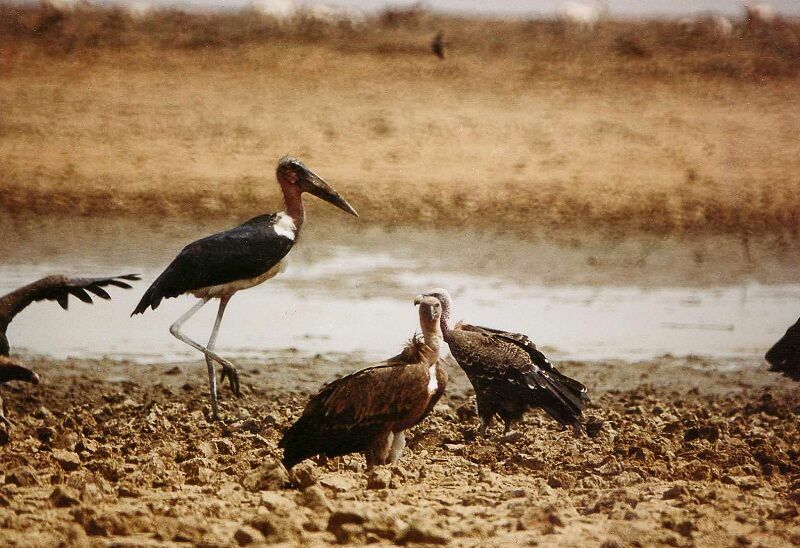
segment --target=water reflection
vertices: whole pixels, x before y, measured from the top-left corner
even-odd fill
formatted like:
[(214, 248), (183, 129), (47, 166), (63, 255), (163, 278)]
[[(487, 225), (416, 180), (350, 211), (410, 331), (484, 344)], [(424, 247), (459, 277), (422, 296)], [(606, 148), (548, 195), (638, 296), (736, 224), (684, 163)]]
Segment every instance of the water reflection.
[[(559, 240), (480, 233), (316, 226), (304, 234), (284, 273), (268, 283), (237, 295), (231, 302), (220, 334), (219, 349), (228, 355), (260, 358), (277, 349), (295, 348), (302, 353), (358, 352), (375, 359), (389, 355), (415, 330), (417, 316), (411, 301), (418, 291), (434, 286), (449, 287), (456, 300), (456, 315), (473, 322), (526, 332), (557, 358), (595, 359), (644, 358), (660, 354), (758, 357), (800, 314), (800, 284), (796, 284), (797, 255), (769, 242), (750, 243), (747, 254), (737, 239), (676, 240), (644, 237), (610, 240), (594, 235), (562, 235)], [(114, 291), (114, 300), (89, 307), (76, 302), (66, 314), (53, 303), (36, 304), (20, 315), (8, 332), (14, 350), (55, 356), (124, 357), (143, 362), (198, 359), (195, 353), (170, 337), (167, 326), (193, 304), (191, 297), (165, 301), (158, 310), (132, 319), (127, 317), (144, 290), (184, 243), (230, 223), (209, 226), (133, 220), (42, 219), (31, 222), (1, 222), (3, 263), (0, 267), (0, 291), (5, 292), (53, 271), (81, 275), (105, 275), (139, 271), (145, 279), (131, 291)], [(208, 338), (216, 309), (212, 303), (185, 327), (198, 341)]]

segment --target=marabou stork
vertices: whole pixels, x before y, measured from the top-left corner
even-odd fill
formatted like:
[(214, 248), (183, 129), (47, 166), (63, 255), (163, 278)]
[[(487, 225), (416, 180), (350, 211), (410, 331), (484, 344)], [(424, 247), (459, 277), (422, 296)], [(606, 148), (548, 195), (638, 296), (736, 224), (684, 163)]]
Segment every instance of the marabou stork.
[(302, 415), (285, 433), (279, 445), (284, 451), (283, 463), (288, 470), (301, 461), (317, 455), (332, 457), (359, 452), (365, 455), (368, 466), (398, 462), (405, 447), (405, 431), (424, 420), (444, 393), (448, 378), (441, 359), (446, 348), (442, 341), (441, 322), (442, 307), (436, 299), (420, 298), (414, 302), (419, 305), (419, 316), (423, 339), (414, 336), (400, 354), (378, 365), (363, 369), (327, 384), (307, 404)]
[(583, 408), (588, 397), (586, 386), (560, 373), (525, 335), (461, 323), (452, 326), (450, 322), (452, 300), (447, 290), (436, 288), (419, 297), (433, 297), (439, 300), (442, 306), (441, 327), (445, 341), (456, 361), (468, 377), (476, 393), (477, 409), (481, 424), (481, 433), (485, 435), (495, 415), (499, 415), (505, 424), (506, 433), (516, 421), (520, 421), (526, 409), (539, 407), (563, 426), (571, 426), (578, 431)]
[[(139, 280), (138, 275), (129, 274), (106, 278), (70, 278), (59, 275), (48, 276), (0, 297), (0, 384), (14, 380), (19, 380), (35, 384), (39, 384), (39, 376), (34, 372), (14, 362), (8, 358), (10, 347), (7, 337), (7, 330), (14, 317), (33, 302), (47, 300), (55, 301), (66, 311), (68, 307), (69, 296), (71, 295), (88, 304), (92, 303), (92, 295), (108, 300), (111, 296), (102, 288), (110, 286), (130, 289), (131, 285), (125, 282)], [(0, 400), (0, 420), (10, 426), (10, 422), (4, 415), (2, 409), (2, 400)]]
[[(213, 419), (219, 419), (217, 387), (213, 360), (222, 365), (222, 381), (227, 377), (235, 395), (240, 395), (238, 372), (233, 364), (214, 352), (217, 335), (226, 306), (236, 292), (265, 282), (283, 270), (286, 257), (298, 238), (304, 219), (303, 193), (310, 193), (357, 217), (357, 212), (344, 198), (301, 162), (293, 157), (283, 157), (277, 165), (276, 176), (283, 194), (285, 211), (258, 216), (235, 228), (205, 237), (186, 246), (145, 292), (141, 300), (131, 315), (142, 313), (149, 307), (155, 310), (163, 299), (190, 294), (201, 300), (171, 325), (169, 333), (205, 355), (209, 380)], [(215, 323), (206, 348), (184, 335), (179, 328), (212, 298), (218, 298), (220, 303)]]
[(770, 370), (782, 373), (793, 380), (800, 381), (800, 318), (796, 323), (789, 327), (787, 331), (781, 339), (774, 344), (766, 354), (765, 358), (771, 365)]

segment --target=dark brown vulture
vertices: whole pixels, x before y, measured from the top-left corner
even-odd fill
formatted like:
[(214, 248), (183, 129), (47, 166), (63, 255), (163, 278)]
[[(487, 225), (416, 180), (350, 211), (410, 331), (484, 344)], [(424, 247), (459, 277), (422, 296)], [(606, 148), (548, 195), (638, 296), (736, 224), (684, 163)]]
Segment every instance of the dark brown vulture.
[(398, 355), (378, 365), (366, 368), (329, 383), (309, 401), (302, 415), (285, 433), (278, 446), (284, 449), (283, 463), (288, 470), (301, 461), (317, 455), (332, 457), (353, 453), (364, 453), (368, 466), (398, 462), (405, 447), (405, 431), (424, 420), (444, 393), (448, 378), (440, 358), (440, 350), (444, 348), (440, 326), (441, 306), (436, 299), (424, 298), (417, 301), (423, 340), (415, 336)]
[[(14, 362), (6, 356), (0, 356), (0, 385), (12, 381), (18, 381), (27, 382), (33, 384), (38, 384), (40, 380), (39, 376), (33, 371)], [(4, 401), (0, 397), (0, 422), (5, 424), (10, 428), (13, 424), (5, 417)]]
[(798, 321), (790, 327), (782, 338), (774, 344), (770, 350), (766, 354), (765, 358), (771, 365), (770, 370), (782, 373), (793, 380), (800, 381), (800, 318)]
[(34, 302), (48, 300), (57, 302), (63, 309), (67, 311), (70, 294), (85, 303), (92, 304), (92, 295), (108, 300), (111, 296), (102, 288), (112, 286), (128, 289), (132, 287), (125, 281), (135, 281), (140, 279), (138, 275), (130, 274), (106, 278), (69, 278), (59, 275), (48, 276), (30, 284), (22, 287), (0, 298), (0, 355), (8, 355), (10, 350), (6, 334), (9, 325), (17, 314)]
[[(237, 227), (202, 238), (187, 245), (173, 260), (146, 291), (131, 315), (143, 313), (149, 308), (155, 310), (164, 299), (187, 295), (201, 299), (171, 325), (170, 333), (179, 340), (204, 354), (208, 372), (212, 416), (215, 420), (219, 418), (215, 361), (222, 367), (222, 379), (228, 379), (234, 394), (240, 395), (239, 377), (235, 365), (214, 351), (217, 335), (227, 304), (235, 293), (258, 285), (274, 277), (282, 271), (286, 263), (285, 259), (299, 237), (305, 217), (302, 195), (306, 193), (313, 195), (354, 216), (358, 216), (356, 210), (334, 189), (296, 158), (286, 156), (279, 161), (276, 171), (276, 178), (283, 194), (285, 210), (255, 217)], [(185, 335), (181, 330), (182, 325), (212, 299), (219, 299), (217, 316), (208, 344), (204, 346)]]
[(441, 326), (445, 341), (456, 361), (468, 377), (476, 393), (477, 411), (482, 424), (481, 433), (485, 435), (495, 415), (504, 420), (506, 433), (516, 421), (520, 421), (525, 411), (530, 408), (541, 408), (562, 425), (580, 429), (580, 418), (588, 397), (586, 386), (560, 373), (525, 335), (460, 323), (451, 327), (450, 318), (453, 300), (445, 289), (433, 289), (420, 297), (436, 297), (442, 304)]

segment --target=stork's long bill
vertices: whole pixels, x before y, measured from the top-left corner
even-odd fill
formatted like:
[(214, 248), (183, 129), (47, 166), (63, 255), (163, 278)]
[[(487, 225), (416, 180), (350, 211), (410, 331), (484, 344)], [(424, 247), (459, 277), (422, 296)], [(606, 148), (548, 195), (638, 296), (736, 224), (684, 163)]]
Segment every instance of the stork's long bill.
[(321, 199), (354, 216), (358, 217), (357, 211), (334, 189), (320, 177), (310, 170), (306, 168), (306, 176), (304, 179), (305, 186), (304, 190), (313, 195)]

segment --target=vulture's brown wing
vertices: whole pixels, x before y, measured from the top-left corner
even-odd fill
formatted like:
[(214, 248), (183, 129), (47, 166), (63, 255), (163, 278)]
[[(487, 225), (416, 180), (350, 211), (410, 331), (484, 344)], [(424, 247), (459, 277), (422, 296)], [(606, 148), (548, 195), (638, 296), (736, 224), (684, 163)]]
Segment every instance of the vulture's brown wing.
[(577, 426), (585, 403), (583, 395), (585, 386), (557, 372), (554, 368), (546, 369), (537, 365), (525, 348), (506, 338), (495, 333), (480, 330), (459, 328), (448, 332), (446, 340), (455, 359), (470, 378), (476, 393), (484, 387), (492, 394), (480, 394), (481, 397), (493, 397), (542, 408), (562, 425)]
[(367, 450), (375, 438), (394, 423), (402, 421), (420, 407), (419, 400), (420, 394), (427, 398), (427, 369), (418, 363), (408, 363), (398, 360), (402, 354), (391, 361), (364, 369), (336, 380), (324, 386), (308, 403), (300, 419), (287, 430), (279, 444), (284, 450), (284, 463), (289, 469), (298, 462), (318, 454), (336, 456)]
[(561, 381), (571, 387), (571, 391), (580, 394), (580, 398), (587, 401), (589, 400), (587, 388), (581, 383), (560, 373), (552, 364), (548, 359), (536, 346), (527, 335), (467, 324), (461, 324), (460, 327), (465, 330), (483, 333), (511, 343), (524, 350), (529, 356), (533, 364), (544, 370), (558, 376)]

